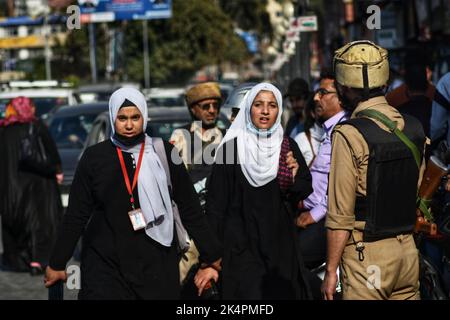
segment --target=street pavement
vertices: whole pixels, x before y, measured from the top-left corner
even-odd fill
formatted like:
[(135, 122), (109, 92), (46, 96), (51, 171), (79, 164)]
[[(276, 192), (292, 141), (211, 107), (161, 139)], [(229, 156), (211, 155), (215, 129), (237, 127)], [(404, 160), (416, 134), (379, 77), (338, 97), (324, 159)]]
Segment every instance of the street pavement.
[[(43, 275), (36, 276), (32, 276), (28, 273), (21, 273), (5, 271), (1, 266), (1, 259), (0, 262), (0, 300), (48, 300), (48, 291), (44, 286), (43, 279)], [(65, 285), (64, 294), (64, 300), (77, 300), (78, 290), (68, 290)], [(1, 220), (0, 222), (0, 255), (3, 251), (3, 247), (1, 239)], [(72, 261), (71, 264), (77, 264), (76, 262)]]

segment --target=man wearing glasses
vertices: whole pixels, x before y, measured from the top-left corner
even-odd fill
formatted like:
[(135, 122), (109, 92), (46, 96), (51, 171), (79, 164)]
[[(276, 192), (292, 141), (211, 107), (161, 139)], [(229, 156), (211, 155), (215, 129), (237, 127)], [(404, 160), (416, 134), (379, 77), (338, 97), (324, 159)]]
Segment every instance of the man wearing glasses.
[[(337, 95), (334, 83), (334, 75), (328, 74), (321, 79), (319, 88), (315, 91), (313, 96), (318, 120), (323, 126), (324, 132), (317, 156), (312, 163), (310, 170), (312, 177), (313, 193), (300, 204), (301, 213), (297, 218), (296, 223), (299, 228), (299, 239), (300, 250), (304, 258), (305, 263), (308, 268), (315, 268), (324, 262), (326, 257), (326, 230), (324, 225), (325, 217), (327, 210), (327, 198), (328, 176), (330, 171), (331, 159), (331, 139), (333, 130), (336, 124), (347, 120), (347, 115), (342, 106)], [(320, 285), (316, 289), (320, 296)]]
[[(214, 158), (214, 151), (220, 143), (226, 133), (218, 128), (216, 124), (220, 111), (220, 107), (222, 99), (219, 85), (214, 82), (206, 82), (191, 87), (186, 93), (185, 99), (192, 117), (193, 122), (181, 128), (175, 129), (169, 141), (179, 150), (182, 159), (189, 173), (195, 188), (198, 193), (205, 193), (206, 181), (211, 171)], [(192, 266), (198, 262), (199, 253), (195, 246), (194, 242), (190, 239), (190, 247), (184, 258), (180, 260), (180, 280), (182, 283)], [(181, 291), (184, 298), (190, 298), (189, 293), (189, 289)], [(188, 284), (185, 288), (189, 288)]]
[[(204, 179), (209, 175), (211, 168), (211, 163), (204, 158), (212, 156), (210, 151), (215, 144), (217, 147), (225, 134), (216, 125), (220, 110), (221, 101), (222, 99), (219, 85), (214, 82), (206, 82), (194, 86), (187, 91), (185, 97), (193, 122), (179, 129), (174, 130), (172, 135), (170, 141), (179, 151), (194, 184)], [(213, 144), (207, 150), (205, 149), (211, 144)]]

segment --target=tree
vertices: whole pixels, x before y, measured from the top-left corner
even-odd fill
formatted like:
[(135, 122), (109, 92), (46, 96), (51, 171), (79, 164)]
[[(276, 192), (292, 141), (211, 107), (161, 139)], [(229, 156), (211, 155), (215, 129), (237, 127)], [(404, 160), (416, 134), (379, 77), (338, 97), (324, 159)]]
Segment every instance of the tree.
[(266, 36), (271, 37), (272, 33), (272, 30), (269, 16), (266, 9), (267, 4), (267, 0), (218, 0), (223, 11), (226, 12), (229, 17), (232, 18), (236, 25), (240, 28), (247, 31), (254, 30), (261, 36)]
[[(250, 57), (245, 44), (234, 32), (233, 20), (229, 17), (215, 1), (195, 0), (173, 0), (173, 15), (171, 19), (149, 20), (150, 70), (152, 86), (169, 83), (183, 85), (195, 72), (208, 65), (219, 65), (225, 62), (239, 64), (244, 62)], [(122, 78), (143, 83), (144, 75), (142, 33), (142, 21), (131, 21), (123, 22), (117, 21), (101, 27), (96, 24), (96, 48), (98, 72), (99, 76), (104, 75), (108, 50), (107, 46), (108, 42), (107, 28), (116, 28), (124, 33), (124, 42), (121, 48), (123, 59), (122, 67), (117, 72)], [(70, 33), (65, 45), (61, 45), (54, 48), (54, 68), (62, 76), (75, 75), (83, 79), (89, 79), (90, 74), (88, 36), (86, 25), (80, 30), (75, 30)]]
[[(69, 31), (65, 43), (58, 42), (52, 49), (53, 53), (52, 66), (52, 76), (56, 79), (64, 79), (70, 76), (76, 76), (81, 79), (87, 80), (90, 79), (91, 73), (90, 65), (88, 29), (86, 25), (82, 25), (82, 29)], [(96, 24), (95, 32), (96, 40), (96, 56), (97, 66), (99, 74), (104, 74), (106, 66), (106, 48), (107, 38), (105, 32), (105, 26), (100, 24)]]
[[(168, 20), (161, 20), (151, 21), (149, 29), (150, 55), (151, 66), (150, 71), (152, 82), (157, 84), (166, 83), (175, 83), (182, 84), (198, 70), (207, 65), (216, 65), (226, 61), (237, 64), (244, 62), (249, 56), (244, 43), (234, 32), (232, 21), (215, 2), (200, 0), (173, 0), (173, 17)], [(141, 80), (143, 76), (142, 42), (141, 23), (127, 29), (126, 41), (128, 51), (127, 56), (135, 55), (129, 62), (129, 77)]]

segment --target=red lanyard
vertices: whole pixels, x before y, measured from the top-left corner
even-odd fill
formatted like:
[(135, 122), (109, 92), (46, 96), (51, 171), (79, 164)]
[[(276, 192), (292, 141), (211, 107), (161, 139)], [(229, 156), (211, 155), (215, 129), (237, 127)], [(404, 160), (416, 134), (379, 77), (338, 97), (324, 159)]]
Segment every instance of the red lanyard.
[(130, 186), (130, 182), (128, 174), (125, 165), (123, 157), (122, 150), (118, 147), (116, 147), (122, 170), (122, 171), (127, 189), (130, 196), (130, 200), (133, 210), (135, 209), (134, 205), (134, 201), (133, 190), (134, 190), (137, 183), (137, 180), (143, 156), (145, 143), (144, 141), (141, 146), (137, 167), (134, 175), (132, 187)]

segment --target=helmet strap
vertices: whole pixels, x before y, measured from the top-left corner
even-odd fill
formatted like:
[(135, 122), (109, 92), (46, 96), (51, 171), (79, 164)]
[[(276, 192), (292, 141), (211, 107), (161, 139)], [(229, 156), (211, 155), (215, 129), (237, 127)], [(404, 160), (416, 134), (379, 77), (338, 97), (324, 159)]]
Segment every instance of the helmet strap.
[(368, 70), (368, 65), (367, 64), (363, 64), (362, 69), (363, 84), (364, 88), (363, 94), (364, 100), (368, 100), (369, 96), (369, 87)]

